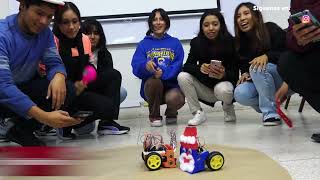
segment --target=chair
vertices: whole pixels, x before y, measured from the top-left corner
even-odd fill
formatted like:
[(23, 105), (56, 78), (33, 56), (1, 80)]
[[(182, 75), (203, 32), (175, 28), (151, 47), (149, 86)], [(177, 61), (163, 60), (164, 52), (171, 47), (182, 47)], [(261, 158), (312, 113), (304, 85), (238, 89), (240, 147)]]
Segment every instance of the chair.
[[(303, 109), (305, 102), (305, 98), (300, 95), (302, 97), (299, 107), (298, 112), (301, 113)], [(284, 109), (285, 108), (287, 110), (290, 100), (291, 96), (288, 96), (286, 101)]]

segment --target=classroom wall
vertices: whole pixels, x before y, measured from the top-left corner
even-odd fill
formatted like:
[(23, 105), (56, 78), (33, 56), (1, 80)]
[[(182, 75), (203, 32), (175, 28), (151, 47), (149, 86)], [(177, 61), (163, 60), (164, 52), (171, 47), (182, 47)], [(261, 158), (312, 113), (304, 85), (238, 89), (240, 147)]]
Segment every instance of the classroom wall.
[(7, 0), (1, 0), (0, 11), (0, 19), (2, 19), (6, 17), (8, 15), (9, 11), (9, 1)]

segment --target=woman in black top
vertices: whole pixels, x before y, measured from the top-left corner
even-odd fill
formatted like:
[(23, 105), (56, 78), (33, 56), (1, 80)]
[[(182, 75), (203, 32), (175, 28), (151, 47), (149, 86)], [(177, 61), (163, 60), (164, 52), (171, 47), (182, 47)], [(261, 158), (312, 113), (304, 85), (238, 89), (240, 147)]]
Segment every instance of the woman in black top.
[[(235, 121), (236, 119), (233, 103), (233, 90), (239, 76), (238, 69), (236, 65), (237, 59), (236, 52), (234, 46), (233, 38), (228, 31), (222, 14), (218, 11), (214, 10), (210, 10), (205, 12), (202, 16), (200, 22), (200, 30), (197, 37), (190, 42), (191, 47), (188, 58), (183, 68), (183, 72), (179, 74), (178, 79), (179, 85), (186, 97), (190, 110), (194, 116), (188, 123), (190, 125), (199, 125), (207, 119), (205, 114), (200, 105), (199, 100), (211, 105), (213, 105), (217, 101), (223, 101), (223, 109), (225, 114), (224, 121)], [(221, 61), (221, 65), (216, 66), (210, 65), (211, 60), (216, 60)]]
[(234, 92), (235, 100), (241, 104), (253, 107), (258, 112), (263, 113), (263, 125), (270, 126), (279, 125), (281, 122), (279, 116), (276, 111), (275, 93), (282, 83), (282, 80), (277, 71), (277, 65), (280, 55), (285, 49), (285, 32), (278, 26), (274, 23), (269, 22), (264, 24), (261, 12), (254, 9), (255, 4), (249, 3), (242, 3), (236, 8), (234, 18), (236, 45), (236, 47), (240, 57), (239, 65), (242, 74)]
[[(65, 2), (65, 6), (60, 8), (56, 11), (54, 20), (53, 31), (59, 52), (59, 53), (66, 67), (67, 73), (67, 80), (73, 82), (76, 90), (77, 97), (74, 103), (75, 108), (82, 110), (86, 110), (93, 111), (94, 115), (88, 118), (78, 126), (58, 129), (58, 137), (61, 139), (71, 139), (75, 138), (75, 135), (71, 133), (72, 128), (79, 128), (97, 119), (101, 119), (98, 126), (98, 134), (123, 134), (128, 132), (130, 128), (122, 126), (115, 122), (114, 120), (118, 118), (119, 110), (119, 94), (117, 100), (109, 96), (108, 82), (105, 81), (99, 69), (97, 70), (98, 77), (95, 82), (92, 82), (87, 85), (82, 81), (82, 76), (85, 66), (89, 65), (92, 57), (91, 44), (88, 36), (82, 34), (82, 30), (80, 28), (81, 22), (81, 18), (79, 10), (73, 2)], [(116, 92), (120, 93), (120, 84)]]

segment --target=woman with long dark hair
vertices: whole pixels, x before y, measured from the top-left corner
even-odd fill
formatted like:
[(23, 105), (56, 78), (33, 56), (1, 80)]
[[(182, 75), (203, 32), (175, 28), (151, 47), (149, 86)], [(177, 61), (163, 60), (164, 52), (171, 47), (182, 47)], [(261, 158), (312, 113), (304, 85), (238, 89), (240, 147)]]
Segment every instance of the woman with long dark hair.
[(258, 112), (263, 114), (263, 125), (268, 126), (272, 126), (279, 125), (281, 122), (279, 116), (276, 111), (275, 93), (282, 83), (282, 80), (277, 71), (277, 65), (280, 55), (285, 49), (285, 33), (279, 26), (274, 23), (268, 22), (269, 23), (264, 23), (262, 15), (260, 11), (255, 9), (255, 4), (248, 2), (237, 5), (234, 16), (234, 21), (236, 45), (237, 50), (240, 56), (239, 67), (240, 65), (241, 75), (234, 93), (235, 100), (241, 104), (253, 107)]
[(160, 104), (166, 104), (167, 108), (165, 113), (166, 117), (166, 123), (168, 124), (177, 122), (177, 110), (181, 108), (184, 104), (184, 97), (178, 85), (177, 79), (177, 75), (181, 72), (184, 55), (184, 52), (180, 41), (166, 33), (170, 26), (170, 20), (166, 11), (160, 8), (161, 9), (154, 9), (148, 19), (148, 24), (149, 28), (144, 39), (138, 44), (131, 63), (133, 70), (133, 74), (142, 80), (140, 92), (141, 96), (148, 102), (149, 108), (149, 118), (151, 126), (162, 126), (162, 117), (160, 114)]
[[(84, 35), (80, 29), (81, 22), (81, 18), (79, 10), (73, 2), (65, 2), (64, 6), (56, 11), (54, 20), (53, 31), (58, 49), (61, 57), (66, 67), (67, 73), (67, 80), (72, 81), (74, 84), (77, 96), (76, 101), (74, 104), (79, 110), (86, 110), (93, 111), (94, 115), (86, 120), (78, 126), (60, 129), (58, 131), (59, 138), (64, 139), (71, 139), (75, 137), (75, 135), (71, 133), (72, 128), (78, 128), (92, 122), (97, 119), (101, 119), (98, 126), (98, 134), (102, 135), (105, 134), (120, 134), (127, 133), (130, 129), (127, 127), (121, 126), (113, 120), (118, 119), (119, 109), (119, 95), (116, 100), (110, 97), (108, 83), (105, 83), (105, 77), (101, 75), (99, 68), (97, 71), (98, 77), (95, 82), (89, 83), (87, 86), (82, 80), (82, 76), (85, 66), (90, 65), (92, 56), (90, 40), (88, 36)], [(120, 91), (120, 86), (118, 86), (117, 93), (119, 94)]]
[[(191, 40), (190, 46), (191, 46), (188, 58), (183, 68), (183, 72), (179, 73), (178, 80), (179, 84), (187, 100), (190, 110), (194, 116), (193, 118), (188, 121), (188, 125), (198, 125), (207, 120), (206, 116), (200, 105), (199, 100), (213, 106), (216, 101), (223, 101), (224, 119), (227, 122), (235, 121), (236, 117), (233, 104), (233, 91), (239, 75), (237, 65), (237, 57), (234, 45), (233, 38), (228, 31), (225, 22), (224, 18), (220, 12), (216, 10), (209, 10), (203, 14), (200, 20), (200, 30), (197, 37)], [(211, 60), (219, 60), (222, 64), (218, 66), (210, 65)]]

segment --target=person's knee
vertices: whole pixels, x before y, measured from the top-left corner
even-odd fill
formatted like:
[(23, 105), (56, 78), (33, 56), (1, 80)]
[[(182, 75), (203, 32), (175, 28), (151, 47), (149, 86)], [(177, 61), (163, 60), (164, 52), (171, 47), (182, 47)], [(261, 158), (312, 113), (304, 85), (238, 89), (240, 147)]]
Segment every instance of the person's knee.
[(149, 78), (146, 83), (146, 87), (149, 88), (151, 88), (155, 90), (163, 90), (163, 84), (160, 79), (153, 78)]
[(247, 102), (250, 98), (247, 90), (246, 89), (246, 88), (240, 86), (242, 85), (239, 85), (239, 86), (235, 88), (234, 93), (234, 98), (237, 102), (241, 104), (245, 105), (249, 104)]
[(183, 106), (185, 102), (185, 99), (182, 93), (177, 91), (173, 92), (175, 93), (170, 93), (166, 98), (166, 104), (169, 104), (167, 105), (177, 107), (179, 108)]
[(177, 79), (180, 87), (183, 86), (190, 84), (190, 83), (192, 80), (192, 75), (188, 74), (190, 73), (184, 72), (180, 72), (178, 75)]
[(215, 94), (220, 95), (226, 94), (227, 95), (233, 95), (234, 88), (232, 84), (229, 82), (222, 82), (218, 84), (214, 87), (214, 90)]

